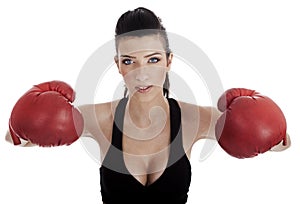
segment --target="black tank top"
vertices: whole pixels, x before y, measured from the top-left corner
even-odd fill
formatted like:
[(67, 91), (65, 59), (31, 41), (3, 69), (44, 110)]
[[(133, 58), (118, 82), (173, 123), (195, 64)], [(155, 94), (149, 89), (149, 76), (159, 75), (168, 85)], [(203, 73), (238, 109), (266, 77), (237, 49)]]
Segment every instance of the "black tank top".
[(125, 165), (122, 150), (123, 123), (126, 104), (127, 104), (128, 98), (123, 98), (120, 101), (116, 109), (113, 127), (112, 142), (100, 168), (100, 180), (102, 200), (105, 204), (128, 204), (126, 203), (153, 204), (167, 203), (176, 204), (183, 204), (187, 202), (188, 193), (191, 180), (191, 165), (184, 151), (182, 143), (181, 114), (180, 108), (176, 100), (168, 98), (170, 112), (171, 142), (167, 167), (159, 178), (150, 185), (143, 185), (132, 175), (129, 172)]

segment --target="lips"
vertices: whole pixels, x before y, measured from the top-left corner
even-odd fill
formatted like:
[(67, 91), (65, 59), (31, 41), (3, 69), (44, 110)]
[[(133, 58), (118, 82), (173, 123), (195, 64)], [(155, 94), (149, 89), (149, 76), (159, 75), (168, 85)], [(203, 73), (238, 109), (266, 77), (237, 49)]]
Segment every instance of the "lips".
[(137, 86), (134, 88), (138, 91), (136, 92), (142, 93), (146, 93), (150, 91), (153, 86), (151, 85), (147, 85), (149, 86)]

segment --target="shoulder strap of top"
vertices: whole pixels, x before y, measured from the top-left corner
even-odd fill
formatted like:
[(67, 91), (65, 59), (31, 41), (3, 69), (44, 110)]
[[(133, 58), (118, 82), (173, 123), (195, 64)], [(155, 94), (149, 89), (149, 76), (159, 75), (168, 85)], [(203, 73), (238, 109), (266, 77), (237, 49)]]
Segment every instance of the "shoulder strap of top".
[(116, 109), (114, 116), (114, 121), (112, 133), (112, 139), (111, 144), (120, 150), (122, 150), (122, 135), (124, 119), (125, 110), (128, 99), (129, 98), (122, 98), (119, 102)]
[(181, 117), (181, 111), (180, 107), (178, 103), (175, 99), (171, 98), (168, 98), (170, 109), (170, 116), (171, 136), (171, 151), (169, 159), (169, 165), (173, 164), (174, 163), (179, 159), (185, 155), (185, 152), (183, 148), (182, 134)]
[(116, 108), (114, 115), (114, 121), (113, 125), (112, 136), (111, 145), (105, 157), (101, 166), (101, 168), (113, 170), (113, 171), (122, 173), (127, 172), (127, 170), (124, 164), (122, 153), (122, 136), (123, 124), (124, 116), (126, 105), (128, 99), (126, 98), (122, 98), (119, 102)]
[(181, 137), (182, 136), (181, 129), (181, 111), (177, 101), (176, 100), (172, 98), (168, 98), (170, 113), (171, 132), (171, 142), (173, 142), (177, 137), (177, 136)]

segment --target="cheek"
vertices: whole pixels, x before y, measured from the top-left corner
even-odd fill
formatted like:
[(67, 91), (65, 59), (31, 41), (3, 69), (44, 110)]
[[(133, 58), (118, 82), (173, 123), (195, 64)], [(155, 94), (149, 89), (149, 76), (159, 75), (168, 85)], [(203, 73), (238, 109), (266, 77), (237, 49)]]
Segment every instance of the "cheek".
[(153, 84), (157, 85), (162, 86), (164, 82), (166, 74), (166, 67), (153, 67), (149, 68), (149, 75), (153, 83)]
[(129, 90), (130, 91), (134, 90), (133, 89), (133, 87), (135, 87), (136, 76), (135, 71), (131, 70), (131, 71), (127, 69), (123, 69), (122, 71), (121, 69), (121, 75), (123, 76), (123, 80), (126, 85), (126, 86)]
[(123, 75), (124, 82), (127, 84), (131, 84), (135, 81), (135, 77), (136, 78), (134, 73), (133, 72), (134, 71), (128, 72), (127, 72), (121, 75)]
[(118, 69), (120, 74), (124, 77), (128, 72), (128, 69), (124, 68), (121, 64)]

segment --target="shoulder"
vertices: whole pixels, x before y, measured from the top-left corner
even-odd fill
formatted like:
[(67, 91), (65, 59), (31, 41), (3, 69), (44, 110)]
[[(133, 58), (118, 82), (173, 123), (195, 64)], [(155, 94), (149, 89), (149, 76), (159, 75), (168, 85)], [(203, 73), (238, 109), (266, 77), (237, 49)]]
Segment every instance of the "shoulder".
[(120, 100), (117, 100), (109, 102), (94, 104), (88, 104), (80, 106), (79, 107), (84, 119), (84, 135), (82, 136), (87, 136), (91, 137), (97, 141), (100, 142), (103, 137), (104, 137), (110, 141), (111, 139), (111, 135), (115, 110)]
[(197, 120), (201, 120), (203, 122), (212, 120), (213, 115), (219, 116), (220, 113), (215, 107), (211, 106), (202, 106), (185, 102), (179, 101), (177, 101), (181, 109), (182, 117), (183, 117), (182, 119), (189, 121), (197, 119)]
[(188, 121), (199, 120), (201, 116), (201, 118), (202, 120), (210, 117), (212, 111), (214, 111), (214, 108), (212, 107), (206, 106), (202, 106), (185, 102), (179, 101), (178, 102), (179, 106), (180, 106), (182, 116), (182, 120), (183, 119)]
[(208, 137), (210, 130), (214, 129), (214, 125), (216, 121), (220, 115), (220, 113), (215, 107), (211, 106), (202, 106), (194, 104), (178, 101), (178, 103), (181, 109), (182, 120), (182, 124), (184, 135), (184, 136), (190, 140), (190, 143), (194, 143), (200, 139), (208, 138), (211, 137), (211, 133)]

